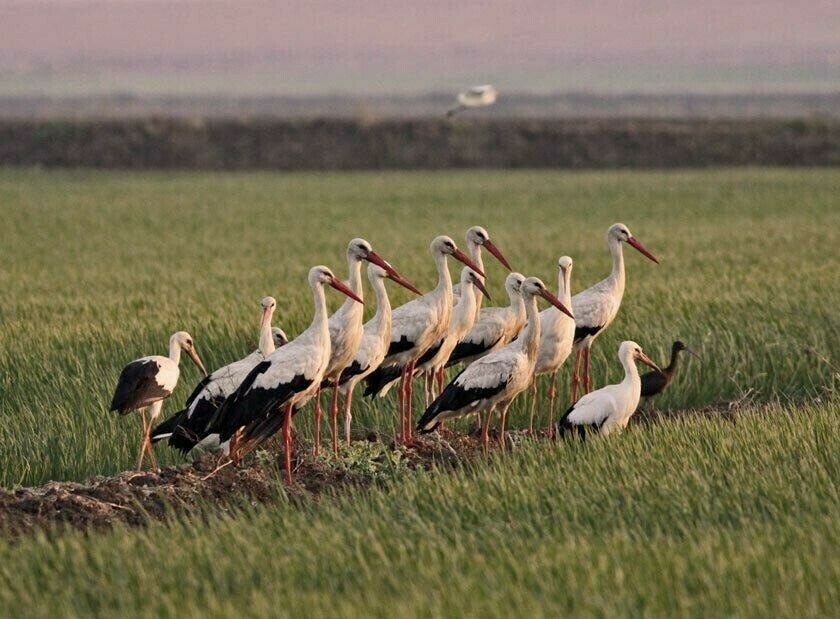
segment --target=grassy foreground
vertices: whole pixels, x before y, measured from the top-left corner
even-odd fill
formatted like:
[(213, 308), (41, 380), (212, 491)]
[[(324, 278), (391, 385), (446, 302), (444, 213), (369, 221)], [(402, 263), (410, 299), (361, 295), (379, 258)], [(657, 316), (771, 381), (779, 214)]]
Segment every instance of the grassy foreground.
[(10, 615), (156, 615), (188, 617), (240, 614), (279, 616), (528, 616), (532, 615), (763, 616), (829, 616), (840, 600), (840, 542), (838, 481), (840, 477), (840, 409), (836, 404), (798, 409), (774, 407), (741, 414), (731, 419), (687, 417), (660, 424), (633, 427), (620, 437), (559, 446), (538, 445), (452, 473), (417, 474), (368, 493), (299, 506), (280, 504), (205, 523), (198, 519), (93, 537), (71, 534), (52, 541), (31, 538), (14, 547), (0, 545), (0, 603)]
[[(51, 479), (74, 479), (131, 468), (140, 426), (134, 415), (124, 419), (105, 413), (118, 372), (127, 360), (164, 350), (170, 333), (180, 328), (191, 331), (210, 369), (238, 358), (255, 347), (260, 297), (271, 293), (278, 298), (277, 322), (293, 335), (309, 324), (312, 306), (304, 279), (310, 266), (322, 262), (345, 274), (344, 251), (350, 237), (364, 236), (422, 289), (433, 286), (434, 269), (426, 246), (434, 235), (445, 232), (460, 240), (469, 224), (484, 224), (518, 270), (555, 282), (557, 257), (567, 253), (576, 259), (572, 285), (577, 291), (605, 276), (610, 266), (603, 236), (610, 223), (623, 220), (662, 259), (659, 267), (627, 248), (628, 288), (619, 318), (595, 346), (593, 375), (597, 385), (621, 376), (615, 353), (619, 340), (633, 338), (662, 360), (673, 338), (680, 337), (703, 353), (703, 362), (692, 362), (658, 406), (679, 409), (748, 395), (758, 401), (798, 401), (836, 392), (840, 345), (838, 266), (840, 170), (750, 170), (658, 173), (473, 172), (426, 174), (231, 174), (55, 172), (0, 170), (0, 290), (0, 486), (39, 484)], [(396, 420), (392, 398), (372, 404), (359, 401), (357, 427), (392, 427)], [(175, 411), (199, 378), (187, 362), (179, 386), (163, 413)], [(496, 303), (504, 303), (502, 267), (488, 261), (489, 282)], [(406, 301), (405, 291), (393, 289), (394, 304)], [(159, 450), (164, 462), (177, 460), (166, 448)]]

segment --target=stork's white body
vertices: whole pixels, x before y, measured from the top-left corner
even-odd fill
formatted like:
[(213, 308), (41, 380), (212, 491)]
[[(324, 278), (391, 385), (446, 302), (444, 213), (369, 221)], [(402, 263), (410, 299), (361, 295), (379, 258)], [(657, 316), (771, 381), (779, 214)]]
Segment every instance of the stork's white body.
[(579, 337), (576, 340), (576, 345), (584, 347), (590, 347), (595, 338), (603, 332), (614, 320), (619, 310), (625, 288), (625, 273), (623, 253), (620, 241), (610, 238), (608, 242), (612, 260), (612, 270), (609, 276), (591, 287), (571, 297), (572, 308)]
[[(573, 347), (576, 324), (574, 320), (551, 305), (539, 314), (541, 329), (535, 373), (539, 375), (556, 372), (570, 355)], [(568, 267), (559, 267), (558, 286), (558, 297), (566, 307), (572, 307), (571, 292), (571, 259), (568, 259)]]
[(446, 333), (440, 342), (440, 346), (432, 357), (416, 367), (416, 371), (423, 372), (436, 372), (444, 367), (456, 345), (471, 329), (477, 316), (476, 307), (477, 303), (474, 291), (483, 296), (481, 292), (469, 280), (473, 272), (466, 266), (462, 272), (460, 285), (466, 294), (460, 297), (453, 309)]
[[(331, 354), (324, 378), (331, 382), (336, 381), (344, 368), (351, 363), (362, 341), (363, 333), (363, 318), (364, 306), (352, 299), (347, 298), (340, 308), (329, 319), (328, 324), (331, 346)], [(347, 285), (359, 298), (363, 298), (363, 290), (361, 270), (362, 258), (353, 254), (348, 250), (347, 258), (348, 266), (348, 276)]]

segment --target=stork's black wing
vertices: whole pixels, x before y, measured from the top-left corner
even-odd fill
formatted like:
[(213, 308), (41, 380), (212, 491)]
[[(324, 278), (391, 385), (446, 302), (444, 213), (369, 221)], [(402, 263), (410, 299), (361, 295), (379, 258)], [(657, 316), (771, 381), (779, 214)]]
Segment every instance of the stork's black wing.
[(188, 409), (192, 403), (201, 393), (206, 386), (212, 379), (212, 375), (208, 375), (203, 378), (196, 386), (193, 391), (187, 399), (185, 403), (185, 408)]
[(457, 383), (458, 379), (465, 370), (464, 370), (451, 381), (440, 395), (432, 403), (421, 418), (417, 425), (418, 432), (427, 433), (433, 431), (439, 423), (437, 419), (440, 414), (451, 411), (455, 412), (466, 408), (477, 401), (491, 397), (506, 388), (507, 380), (488, 387), (471, 387)]
[(383, 389), (396, 380), (400, 378), (404, 366), (396, 365), (392, 365), (385, 367), (381, 366), (369, 374), (365, 380), (366, 386), (363, 396), (374, 396), (379, 394)]
[(364, 373), (368, 368), (368, 366), (362, 367), (358, 361), (354, 361), (343, 370), (339, 378), (339, 384), (342, 385), (345, 383), (351, 378), (358, 375)]
[(575, 330), (574, 339), (574, 343), (578, 343), (588, 336), (593, 336), (597, 334), (602, 328), (602, 326), (576, 326)]
[(456, 345), (447, 362), (445, 367), (449, 367), (460, 362), (465, 359), (478, 355), (490, 349), (497, 344), (500, 338), (498, 338), (490, 342), (479, 341), (478, 342), (463, 340)]
[(125, 366), (120, 374), (110, 407), (110, 411), (118, 411), (123, 415), (133, 410), (147, 406), (155, 401), (169, 396), (170, 392), (162, 387), (156, 380), (160, 367), (156, 361), (150, 359), (134, 361)]

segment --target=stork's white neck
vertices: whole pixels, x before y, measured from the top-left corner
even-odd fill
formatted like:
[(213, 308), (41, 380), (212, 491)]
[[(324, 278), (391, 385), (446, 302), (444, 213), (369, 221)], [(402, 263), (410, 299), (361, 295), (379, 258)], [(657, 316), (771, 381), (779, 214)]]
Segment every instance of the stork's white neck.
[(449, 331), (457, 334), (459, 339), (468, 332), (475, 322), (477, 310), (476, 298), (476, 294), (481, 295), (481, 291), (470, 282), (461, 281), (461, 294), (457, 303), (454, 308), (450, 321)]
[[(349, 254), (347, 258), (348, 266), (348, 285), (353, 292), (361, 299), (363, 299), (362, 268), (362, 261)], [(358, 302), (348, 297), (343, 305), (341, 309), (346, 311), (355, 306), (362, 306)]]
[(171, 360), (177, 364), (179, 363), (181, 354), (181, 346), (178, 340), (174, 337), (171, 337), (169, 344), (169, 352), (168, 356)]
[[(486, 272), (484, 266), (481, 245), (467, 238), (467, 244), (470, 255), (473, 260), (482, 272)], [(473, 287), (472, 295), (475, 302), (473, 311), (476, 320), (478, 317), (478, 313), (483, 302), (483, 295), (477, 287)], [(481, 281), (485, 281), (483, 277)]]
[(634, 359), (632, 355), (628, 355), (620, 360), (625, 371), (625, 375), (623, 383), (640, 383), (640, 376)]
[(510, 308), (511, 310), (518, 315), (520, 315), (524, 312), (526, 312), (525, 306), (522, 294), (517, 292), (509, 292)]
[(558, 298), (567, 308), (571, 308), (571, 286), (570, 282), (571, 276), (571, 268), (559, 269), (560, 271), (558, 278)]
[(448, 267), (447, 255), (441, 252), (435, 254), (435, 261), (438, 274), (438, 283), (435, 292), (438, 296), (449, 299), (449, 303), (451, 304), (452, 291), (452, 282)]
[(314, 307), (314, 314), (312, 322), (309, 328), (299, 337), (316, 337), (326, 341), (327, 350), (329, 355), (329, 336), (328, 319), (324, 288), (324, 284), (320, 282), (315, 282), (312, 286), (313, 301)]
[(259, 338), (259, 351), (264, 358), (274, 352), (275, 348), (274, 338), (272, 333), (271, 316), (274, 310), (271, 310), (271, 314), (266, 322), (261, 327)]
[(610, 279), (613, 280), (618, 288), (623, 291), (625, 282), (625, 272), (623, 255), (622, 242), (615, 238), (610, 237), (608, 242), (613, 264)]
[[(374, 291), (376, 302), (376, 311), (371, 321), (377, 334), (383, 334), (386, 327), (389, 327), (391, 323), (391, 307), (384, 279), (381, 277), (376, 277), (369, 280)], [(391, 334), (388, 334), (389, 339)]]
[(540, 337), (540, 332), (541, 328), (536, 296), (527, 294), (519, 295), (521, 304), (524, 304), (526, 315), (527, 324), (519, 340), (521, 343), (521, 348), (530, 359), (535, 361)]

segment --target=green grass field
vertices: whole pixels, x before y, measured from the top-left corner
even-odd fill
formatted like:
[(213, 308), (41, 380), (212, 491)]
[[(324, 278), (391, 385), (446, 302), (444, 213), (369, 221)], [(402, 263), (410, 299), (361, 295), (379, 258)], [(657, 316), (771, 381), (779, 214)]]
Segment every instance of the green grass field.
[[(447, 232), (460, 242), (468, 225), (484, 224), (517, 270), (555, 282), (555, 261), (562, 253), (574, 256), (573, 288), (579, 290), (606, 275), (610, 263), (603, 237), (608, 224), (621, 220), (662, 259), (659, 267), (627, 248), (628, 288), (619, 318), (595, 346), (595, 385), (621, 377), (614, 350), (621, 339), (633, 338), (662, 361), (675, 336), (701, 351), (703, 362), (691, 362), (658, 407), (675, 411), (670, 419), (583, 446), (536, 446), (450, 474), (410, 475), (371, 492), (300, 507), (280, 503), (202, 525), (198, 520), (92, 537), (70, 535), (0, 547), (0, 599), (12, 614), (141, 612), (229, 614), (237, 609), (288, 615), (305, 612), (353, 614), (424, 611), (434, 614), (543, 612), (818, 615), (838, 604), (838, 374), (840, 343), (839, 170), (755, 170), (674, 172), (474, 172), (423, 174), (223, 174), (0, 171), (0, 338), (0, 485), (7, 487), (111, 473), (132, 467), (139, 430), (138, 420), (105, 413), (117, 374), (126, 361), (163, 351), (172, 330), (191, 331), (209, 368), (228, 362), (255, 347), (260, 298), (268, 293), (278, 298), (277, 322), (293, 335), (308, 325), (311, 309), (304, 276), (311, 265), (324, 262), (343, 275), (346, 242), (363, 235), (421, 289), (431, 287), (435, 273), (426, 247), (434, 235)], [(731, 422), (677, 412), (740, 397), (756, 406)], [(357, 407), (358, 427), (393, 428), (395, 407), (391, 399)], [(199, 376), (188, 364), (165, 415), (183, 401)], [(502, 267), (487, 263), (491, 293), (501, 303)], [(525, 421), (522, 401), (513, 411), (513, 426)], [(179, 461), (163, 447), (157, 451), (167, 463)], [(393, 288), (395, 304), (409, 298)]]

